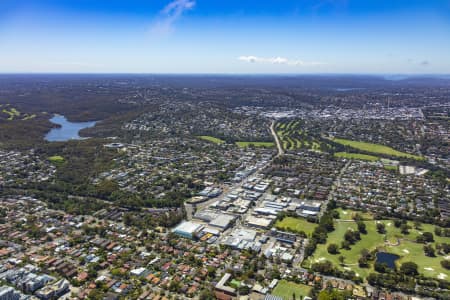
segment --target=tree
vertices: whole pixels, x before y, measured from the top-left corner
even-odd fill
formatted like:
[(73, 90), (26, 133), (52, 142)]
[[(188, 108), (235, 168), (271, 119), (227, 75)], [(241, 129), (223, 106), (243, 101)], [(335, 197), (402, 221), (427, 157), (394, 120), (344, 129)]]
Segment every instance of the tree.
[(397, 219), (395, 220), (394, 221), (394, 226), (398, 228), (400, 228), (401, 225), (404, 224), (403, 220)]
[(430, 245), (424, 245), (424, 247), (423, 247), (425, 255), (431, 257), (435, 257), (435, 252), (434, 248)]
[(242, 295), (246, 295), (250, 292), (250, 288), (247, 285), (243, 284), (241, 285), (240, 285), (238, 289), (240, 294)]
[(305, 248), (305, 257), (307, 257), (311, 256), (314, 252), (316, 248), (317, 245), (315, 241), (311, 241)]
[(358, 231), (363, 234), (367, 234), (366, 224), (363, 222), (362, 221), (358, 221), (357, 223)]
[(422, 224), (418, 221), (415, 221), (414, 224), (414, 228), (418, 230), (422, 230), (421, 229)]
[(359, 267), (361, 268), (365, 268), (369, 267), (368, 261), (366, 257), (362, 256), (361, 256), (358, 261)]
[(400, 270), (403, 274), (408, 275), (409, 275), (413, 276), (418, 275), (418, 266), (416, 263), (412, 262), (406, 262), (401, 265)]
[(344, 235), (344, 239), (350, 243), (350, 244), (354, 244), (357, 241), (361, 239), (359, 231), (347, 230), (345, 234)]
[(343, 249), (350, 250), (351, 248), (350, 246), (352, 245), (347, 241), (345, 240), (341, 242), (341, 248)]
[(386, 273), (388, 270), (389, 269), (386, 263), (380, 263), (376, 262), (374, 266), (375, 271), (379, 272), (380, 273)]
[(311, 268), (314, 272), (318, 272), (327, 275), (335, 275), (335, 269), (333, 265), (330, 261), (326, 260), (324, 261), (312, 264)]
[(353, 216), (353, 219), (357, 222), (359, 222), (363, 220), (363, 216), (362, 218), (361, 214), (357, 213)]
[(199, 297), (200, 300), (206, 300), (215, 299), (215, 294), (213, 293), (213, 289), (203, 289), (200, 294)]
[(403, 224), (400, 226), (401, 232), (401, 233), (406, 235), (409, 234), (409, 226), (407, 224)]
[(341, 256), (338, 257), (339, 261), (340, 261), (341, 265), (344, 265), (345, 257), (341, 255)]
[(333, 217), (328, 213), (329, 214), (324, 214), (320, 221), (319, 225), (321, 225), (320, 227), (327, 229), (325, 230), (329, 232), (335, 231), (334, 230), (334, 226)]
[(423, 240), (425, 243), (429, 243), (434, 241), (434, 237), (432, 233), (430, 232), (424, 232), (421, 236)]
[(367, 278), (368, 283), (372, 285), (378, 285), (378, 275), (374, 273), (370, 273), (368, 277)]
[(440, 236), (442, 236), (442, 229), (436, 226), (434, 230), (435, 234), (435, 235)]
[(376, 226), (377, 228), (377, 232), (381, 234), (385, 234), (386, 233), (385, 224), (380, 222), (379, 223), (378, 222)]
[(331, 243), (327, 248), (328, 253), (333, 254), (338, 254), (339, 252), (338, 245), (337, 245), (333, 243)]
[(440, 263), (443, 268), (450, 270), (450, 261), (448, 260), (442, 260)]
[(443, 244), (439, 244), (439, 246), (442, 252), (444, 252), (446, 254), (450, 253), (450, 244), (446, 243), (441, 243)]

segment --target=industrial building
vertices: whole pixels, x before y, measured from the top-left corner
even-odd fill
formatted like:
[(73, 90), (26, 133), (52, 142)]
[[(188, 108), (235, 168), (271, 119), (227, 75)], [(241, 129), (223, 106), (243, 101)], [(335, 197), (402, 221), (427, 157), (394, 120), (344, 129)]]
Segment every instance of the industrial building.
[(236, 219), (236, 217), (231, 215), (223, 214), (219, 214), (216, 219), (210, 220), (212, 221), (208, 224), (211, 226), (217, 227), (223, 230), (225, 230), (229, 228), (233, 223)]
[(276, 238), (278, 241), (290, 244), (292, 244), (296, 242), (297, 238), (295, 234), (282, 231), (279, 231), (274, 228), (273, 228), (269, 231), (269, 235), (270, 235)]
[(320, 211), (322, 203), (317, 201), (303, 201), (297, 210), (297, 214), (303, 217), (313, 217), (317, 216)]
[(263, 229), (269, 229), (271, 226), (275, 218), (263, 217), (248, 216), (245, 220), (246, 225), (252, 227)]
[(188, 221), (181, 222), (178, 226), (173, 229), (173, 233), (174, 233), (183, 237), (191, 239), (195, 238), (196, 234), (200, 232), (204, 227), (202, 224), (192, 222)]
[(210, 226), (216, 227), (222, 229), (220, 230), (225, 230), (229, 228), (234, 222), (236, 220), (236, 216), (219, 212), (212, 210), (204, 210), (197, 212), (194, 216), (194, 218), (201, 220), (205, 222), (209, 223)]
[(262, 244), (259, 241), (255, 242), (255, 240), (257, 233), (255, 230), (247, 229), (235, 229), (223, 242), (223, 244), (227, 245), (235, 249), (251, 249), (257, 252), (260, 252)]

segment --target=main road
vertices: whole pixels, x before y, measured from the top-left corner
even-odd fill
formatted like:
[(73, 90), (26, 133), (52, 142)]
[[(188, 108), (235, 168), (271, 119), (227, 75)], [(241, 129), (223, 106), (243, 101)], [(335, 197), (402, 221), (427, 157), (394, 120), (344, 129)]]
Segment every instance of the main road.
[(278, 151), (277, 157), (278, 156), (280, 156), (284, 154), (284, 151), (282, 147), (279, 139), (276, 133), (274, 128), (275, 122), (276, 121), (272, 121), (270, 128), (271, 133), (273, 136), (275, 140)]

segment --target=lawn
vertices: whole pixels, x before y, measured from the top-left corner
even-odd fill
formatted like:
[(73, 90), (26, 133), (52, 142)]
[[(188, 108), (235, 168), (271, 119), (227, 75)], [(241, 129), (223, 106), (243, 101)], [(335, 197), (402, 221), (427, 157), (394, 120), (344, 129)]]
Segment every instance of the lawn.
[(238, 288), (240, 287), (241, 283), (240, 281), (233, 279), (232, 281), (231, 279), (230, 285), (231, 287)]
[(273, 295), (281, 297), (285, 300), (289, 300), (293, 299), (293, 295), (295, 292), (295, 299), (299, 299), (301, 295), (302, 297), (309, 296), (312, 289), (312, 287), (303, 284), (299, 284), (292, 282), (291, 282), (284, 280), (280, 280), (276, 287), (275, 288), (272, 292)]
[(225, 142), (225, 141), (215, 137), (209, 136), (196, 136), (199, 138), (203, 140), (211, 142), (217, 144), (221, 144)]
[(429, 257), (424, 255), (423, 244), (421, 244), (409, 241), (402, 241), (399, 246), (385, 246), (386, 251), (387, 251), (398, 255), (402, 257), (396, 261), (397, 265), (398, 266), (405, 262), (411, 261), (415, 262), (418, 266), (418, 271), (426, 276), (431, 277), (445, 279), (450, 279), (450, 271), (445, 269), (440, 265), (440, 261), (444, 259), (442, 256), (434, 257)]
[(306, 219), (302, 218), (289, 217), (285, 217), (283, 220), (279, 221), (276, 222), (275, 227), (280, 230), (290, 231), (297, 232), (303, 231), (309, 236), (311, 235), (313, 231), (317, 226), (317, 224), (315, 223), (308, 222)]
[(369, 161), (375, 161), (379, 160), (379, 157), (370, 155), (356, 153), (342, 152), (338, 152), (334, 154), (334, 156), (339, 158), (354, 159)]
[(64, 162), (64, 158), (62, 156), (56, 155), (54, 156), (52, 156), (48, 158), (49, 161), (56, 164), (59, 164)]
[[(328, 260), (332, 262), (335, 266), (341, 269), (354, 270), (359, 276), (366, 277), (369, 273), (374, 272), (373, 265), (369, 268), (359, 268), (358, 261), (362, 249), (373, 250), (378, 249), (399, 255), (400, 259), (396, 261), (398, 268), (403, 262), (412, 261), (418, 264), (420, 273), (434, 278), (450, 276), (449, 271), (442, 268), (439, 262), (445, 258), (439, 255), (436, 257), (428, 257), (424, 255), (423, 244), (414, 242), (417, 236), (426, 231), (434, 233), (434, 225), (426, 224), (422, 224), (420, 230), (414, 229), (413, 222), (407, 223), (413, 228), (408, 235), (402, 234), (399, 228), (395, 228), (393, 220), (384, 220), (378, 221), (372, 220), (364, 221), (368, 234), (361, 234), (361, 240), (354, 245), (352, 245), (350, 250), (340, 249), (340, 253), (333, 255), (328, 253), (327, 248), (331, 242), (340, 246), (345, 233), (348, 229), (357, 230), (356, 223), (351, 221), (351, 216), (354, 212), (350, 210), (339, 210), (342, 221), (335, 222), (335, 231), (329, 233), (327, 243), (318, 245), (314, 255), (305, 261), (304, 266), (309, 268), (312, 263)], [(379, 234), (376, 230), (376, 222), (381, 222), (385, 224), (386, 234)], [(443, 242), (450, 243), (450, 238), (435, 236), (433, 246), (436, 247), (436, 242), (441, 243)], [(385, 243), (385, 239), (395, 245), (399, 238), (401, 238), (399, 246), (392, 246)], [(344, 266), (340, 266), (339, 257), (341, 255), (345, 257)]]
[(340, 144), (364, 151), (378, 154), (382, 154), (399, 157), (405, 157), (414, 159), (418, 160), (422, 160), (423, 158), (419, 156), (410, 154), (396, 150), (390, 147), (379, 144), (376, 144), (365, 142), (349, 140), (345, 139), (335, 138), (333, 141)]
[(276, 146), (274, 142), (246, 142), (240, 141), (235, 144), (239, 147), (243, 148), (251, 146), (258, 147), (265, 147), (267, 148)]
[(387, 170), (397, 171), (398, 169), (398, 167), (397, 166), (389, 165), (384, 165), (384, 168)]
[(353, 217), (357, 214), (361, 215), (364, 221), (365, 220), (373, 220), (373, 215), (370, 213), (366, 212), (358, 211), (347, 209), (337, 208), (339, 209), (335, 209), (338, 211), (340, 218), (340, 220), (353, 220)]
[[(362, 249), (374, 250), (379, 246), (384, 244), (384, 236), (376, 232), (375, 222), (367, 220), (366, 225), (368, 233), (366, 235), (361, 234), (361, 240), (352, 246), (350, 250), (340, 249), (340, 253), (333, 255), (328, 253), (327, 246), (331, 243), (337, 244), (339, 247), (344, 238), (344, 234), (348, 229), (357, 230), (356, 222), (337, 222), (335, 225), (336, 230), (328, 234), (327, 245), (319, 244), (316, 250), (313, 257), (308, 260), (310, 264), (326, 260), (330, 261), (337, 267), (341, 269), (353, 270), (357, 274), (362, 277), (366, 277), (371, 272), (373, 272), (371, 268), (359, 268), (358, 261)], [(341, 255), (345, 257), (344, 266), (340, 266), (339, 257)]]

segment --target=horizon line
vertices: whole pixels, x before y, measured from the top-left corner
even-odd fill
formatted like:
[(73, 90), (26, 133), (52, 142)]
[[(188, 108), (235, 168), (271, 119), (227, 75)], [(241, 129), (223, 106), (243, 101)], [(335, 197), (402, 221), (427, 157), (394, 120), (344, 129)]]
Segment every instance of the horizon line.
[(239, 73), (219, 72), (215, 73), (207, 72), (156, 72), (0, 72), (0, 76), (3, 75), (148, 75), (165, 76), (169, 75), (184, 76), (331, 76), (402, 76), (414, 77), (427, 76), (450, 76), (450, 73), (369, 73), (371, 72), (363, 73), (339, 72), (327, 73)]

